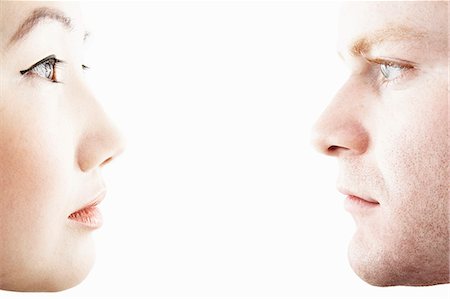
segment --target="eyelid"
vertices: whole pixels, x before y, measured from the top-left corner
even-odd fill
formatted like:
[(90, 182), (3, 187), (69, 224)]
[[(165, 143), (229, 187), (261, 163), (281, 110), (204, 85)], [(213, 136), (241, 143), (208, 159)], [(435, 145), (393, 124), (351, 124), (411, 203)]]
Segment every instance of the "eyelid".
[(49, 60), (54, 59), (56, 63), (64, 62), (61, 60), (57, 59), (55, 55), (53, 54), (42, 59), (31, 66), (25, 70), (20, 71), (20, 74), (23, 75), (30, 71), (34, 68), (45, 62)]
[(384, 64), (387, 65), (392, 66), (396, 66), (401, 68), (408, 69), (417, 68), (417, 65), (413, 62), (405, 60), (388, 58), (377, 58), (365, 57), (365, 58), (368, 62), (380, 65)]
[[(364, 57), (368, 63), (377, 65), (377, 70), (373, 71), (377, 73), (376, 78), (376, 84), (379, 88), (383, 87), (387, 87), (392, 85), (395, 86), (400, 83), (407, 78), (411, 78), (410, 76), (418, 69), (416, 64), (412, 62), (406, 60), (390, 58), (386, 58), (382, 57), (376, 58)], [(380, 75), (382, 65), (400, 69), (401, 74), (397, 77), (390, 79), (384, 77), (384, 75)]]

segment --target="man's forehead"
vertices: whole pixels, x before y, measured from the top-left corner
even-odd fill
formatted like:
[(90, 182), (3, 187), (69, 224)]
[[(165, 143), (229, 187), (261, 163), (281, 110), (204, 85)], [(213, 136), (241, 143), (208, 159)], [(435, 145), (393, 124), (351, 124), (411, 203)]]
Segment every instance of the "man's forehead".
[(448, 28), (447, 3), (437, 3), (420, 2), (420, 7), (415, 6), (407, 2), (366, 2), (364, 3), (348, 3), (342, 6), (339, 28), (340, 34), (338, 49), (342, 51), (353, 53), (369, 50), (373, 46), (385, 42), (396, 42), (421, 43), (427, 47), (431, 47), (435, 50), (448, 48)]

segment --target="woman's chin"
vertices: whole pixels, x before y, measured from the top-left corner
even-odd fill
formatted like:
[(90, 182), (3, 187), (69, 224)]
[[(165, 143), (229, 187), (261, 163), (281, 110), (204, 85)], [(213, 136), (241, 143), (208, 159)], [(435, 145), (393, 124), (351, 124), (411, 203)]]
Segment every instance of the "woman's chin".
[(95, 249), (92, 242), (89, 244), (83, 244), (88, 246), (80, 246), (75, 250), (69, 251), (71, 256), (66, 256), (66, 260), (55, 261), (46, 263), (52, 265), (46, 269), (33, 267), (25, 267), (28, 269), (16, 269), (17, 272), (28, 273), (28, 275), (19, 275), (12, 277), (9, 281), (2, 279), (0, 286), (0, 290), (22, 292), (60, 292), (74, 287), (81, 283), (89, 274), (95, 262)]

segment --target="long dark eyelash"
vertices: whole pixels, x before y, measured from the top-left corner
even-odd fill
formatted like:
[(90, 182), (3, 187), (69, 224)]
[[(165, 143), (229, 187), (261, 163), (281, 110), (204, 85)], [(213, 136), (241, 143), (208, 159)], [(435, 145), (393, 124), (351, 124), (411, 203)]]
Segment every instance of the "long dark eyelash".
[(55, 55), (51, 55), (47, 57), (42, 59), (25, 70), (20, 71), (20, 74), (23, 75), (29, 72), (34, 68), (46, 62), (51, 60), (55, 60), (55, 64), (63, 62), (62, 60), (57, 59)]
[(42, 59), (25, 70), (20, 71), (20, 74), (23, 76), (27, 75), (35, 69), (46, 63), (50, 63), (53, 69), (52, 70), (52, 78), (44, 78), (53, 83), (64, 83), (62, 82), (57, 80), (57, 74), (60, 72), (55, 70), (57, 70), (60, 63), (64, 63), (64, 61), (57, 59), (55, 55), (50, 55)]

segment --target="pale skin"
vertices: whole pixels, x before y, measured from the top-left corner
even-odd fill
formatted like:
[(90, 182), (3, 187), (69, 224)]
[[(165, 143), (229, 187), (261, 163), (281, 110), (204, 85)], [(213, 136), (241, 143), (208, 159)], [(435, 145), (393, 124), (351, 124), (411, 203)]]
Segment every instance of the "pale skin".
[(350, 76), (323, 113), (314, 128), (313, 142), (318, 150), (337, 159), (339, 167), (338, 188), (345, 193), (376, 200), (378, 204), (362, 212), (352, 212), (357, 228), (349, 247), (348, 254), (350, 265), (361, 278), (371, 284), (379, 286), (406, 285), (420, 286), (449, 283), (449, 193), (448, 74), (448, 2), (352, 2), (344, 5), (341, 12), (338, 51), (351, 72)]
[[(333, 100), (316, 125), (314, 142), (319, 150), (338, 159), (340, 168), (338, 186), (375, 198), (380, 204), (370, 215), (353, 215), (358, 227), (349, 249), (350, 263), (358, 275), (373, 285), (429, 285), (449, 282), (448, 183), (448, 52), (447, 9), (445, 3), (401, 3), (371, 3), (349, 4), (343, 10), (339, 50), (352, 75)], [(104, 185), (100, 175), (102, 168), (123, 150), (123, 140), (83, 82), (81, 50), (85, 31), (78, 10), (73, 4), (28, 2), (18, 3), (1, 1), (0, 14), (0, 240), (0, 289), (27, 291), (58, 291), (77, 285), (88, 273), (95, 259), (91, 231), (72, 225), (67, 216), (103, 189)], [(13, 43), (9, 43), (21, 23), (35, 9), (42, 6), (58, 9), (72, 20), (73, 29), (67, 30), (59, 21), (47, 20)], [(65, 61), (57, 74), (64, 84), (54, 83), (36, 73), (24, 75), (19, 73), (50, 54)], [(376, 32), (388, 26), (400, 28), (396, 24), (419, 31), (415, 38), (424, 38), (421, 42), (411, 43), (412, 38), (405, 35), (370, 45), (361, 42), (355, 48), (355, 41)], [(415, 69), (401, 70), (401, 78), (383, 79), (378, 64), (368, 61), (367, 57), (414, 62)], [(396, 77), (398, 71), (393, 66), (391, 70)]]
[[(59, 291), (75, 286), (84, 279), (93, 265), (95, 253), (91, 230), (70, 220), (68, 216), (106, 190), (101, 174), (102, 168), (122, 151), (124, 146), (122, 137), (106, 115), (88, 88), (84, 78), (82, 52), (86, 29), (83, 25), (79, 8), (76, 4), (60, 2), (2, 2), (0, 12), (0, 217), (0, 289), (20, 291)], [(32, 69), (28, 68), (51, 54), (64, 62), (52, 67), (53, 60)], [(21, 28), (26, 31), (18, 34), (21, 24), (38, 11), (44, 16), (35, 23)]]

